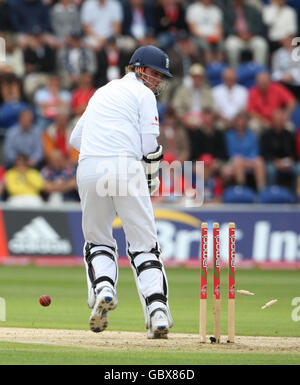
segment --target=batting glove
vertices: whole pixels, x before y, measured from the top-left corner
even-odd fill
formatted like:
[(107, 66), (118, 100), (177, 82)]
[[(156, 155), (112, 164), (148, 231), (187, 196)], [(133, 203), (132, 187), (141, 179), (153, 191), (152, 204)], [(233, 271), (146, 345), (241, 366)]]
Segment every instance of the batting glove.
[(155, 152), (150, 153), (146, 156), (143, 156), (143, 164), (148, 185), (148, 187), (150, 195), (153, 195), (158, 189), (160, 185), (160, 181), (158, 177), (159, 167), (160, 161), (163, 157), (162, 153), (163, 149), (161, 145), (159, 145), (156, 150)]

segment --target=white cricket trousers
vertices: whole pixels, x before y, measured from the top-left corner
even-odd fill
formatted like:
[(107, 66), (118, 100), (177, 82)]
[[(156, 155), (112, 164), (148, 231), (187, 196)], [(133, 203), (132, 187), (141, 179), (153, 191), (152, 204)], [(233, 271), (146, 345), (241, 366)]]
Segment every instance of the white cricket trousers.
[[(126, 195), (121, 197), (129, 183), (132, 170), (137, 168), (141, 174), (144, 190), (148, 191), (142, 163), (132, 158), (121, 159), (117, 157), (91, 157), (80, 161), (77, 170), (77, 179), (78, 189), (81, 201), (82, 215), (82, 227), (85, 241), (97, 245), (104, 245), (116, 248), (116, 242), (113, 237), (112, 224), (117, 214), (121, 219), (130, 253), (141, 252), (134, 260), (136, 267), (149, 260), (157, 261), (157, 256), (148, 252), (157, 246), (157, 235), (152, 204), (149, 194), (134, 196)], [(142, 272), (137, 279), (138, 292), (145, 298), (155, 293), (164, 293), (164, 279), (162, 273), (159, 269), (149, 269)], [(112, 260), (104, 256), (99, 256), (92, 261), (96, 279), (100, 276), (107, 276), (116, 281), (118, 267)], [(117, 189), (110, 190), (107, 186), (116, 186), (121, 186), (122, 193), (114, 193)], [(103, 191), (109, 191), (104, 197)], [(99, 287), (107, 285), (102, 283)]]

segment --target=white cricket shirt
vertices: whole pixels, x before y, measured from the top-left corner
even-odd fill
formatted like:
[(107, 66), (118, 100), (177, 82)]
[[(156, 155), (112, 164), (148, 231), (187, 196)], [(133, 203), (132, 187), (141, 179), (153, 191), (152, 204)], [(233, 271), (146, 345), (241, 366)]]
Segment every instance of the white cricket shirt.
[(138, 160), (142, 159), (143, 154), (142, 149), (142, 135), (145, 134), (159, 135), (159, 125), (156, 99), (153, 92), (149, 88), (144, 85), (142, 81), (137, 79), (134, 73), (130, 72), (121, 79), (111, 81), (106, 85), (98, 89), (92, 97), (84, 113), (76, 125), (72, 133), (70, 140), (71, 145), (80, 152), (79, 161), (85, 158), (93, 156), (118, 156), (121, 154), (133, 157)]

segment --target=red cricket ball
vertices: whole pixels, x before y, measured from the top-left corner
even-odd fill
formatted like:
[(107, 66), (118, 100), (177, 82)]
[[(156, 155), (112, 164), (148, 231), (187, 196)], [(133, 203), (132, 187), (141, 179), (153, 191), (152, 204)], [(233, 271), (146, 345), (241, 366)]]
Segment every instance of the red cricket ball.
[(46, 306), (45, 307), (50, 305), (51, 303), (51, 298), (47, 295), (42, 295), (39, 300), (39, 301), (42, 306)]

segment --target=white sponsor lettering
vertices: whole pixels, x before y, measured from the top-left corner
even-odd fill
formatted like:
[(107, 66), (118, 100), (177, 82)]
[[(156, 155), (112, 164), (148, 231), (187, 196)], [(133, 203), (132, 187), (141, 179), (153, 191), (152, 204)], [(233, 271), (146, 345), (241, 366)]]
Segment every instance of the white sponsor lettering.
[(12, 239), (8, 241), (8, 246), (11, 252), (15, 254), (35, 254), (48, 255), (46, 254), (55, 255), (66, 255), (71, 253), (72, 247), (70, 241), (66, 239), (62, 239), (59, 235), (49, 224), (44, 217), (39, 216), (33, 219), (29, 224), (24, 226), (21, 230), (14, 235)]
[(255, 224), (254, 230), (253, 251), (252, 256), (253, 254), (253, 259), (258, 262), (262, 262), (266, 260), (267, 258), (268, 244), (267, 240), (268, 240), (271, 228), (271, 226), (269, 222), (265, 221), (260, 221)]
[[(176, 261), (180, 262), (184, 262), (188, 261), (190, 257), (195, 257), (200, 259), (201, 251), (201, 229), (186, 229), (178, 230), (175, 224), (167, 221), (159, 220), (157, 223), (158, 236), (160, 245), (162, 250), (162, 255), (164, 260), (175, 258)], [(224, 223), (220, 228), (220, 244), (219, 248), (220, 252), (220, 261), (228, 262), (228, 223)], [(213, 259), (213, 235), (212, 230), (209, 230), (207, 239), (205, 245), (205, 252), (209, 261)], [(242, 238), (242, 231), (237, 229), (236, 230), (236, 242)], [(194, 246), (197, 251), (198, 248), (198, 255), (192, 255), (192, 246)], [(240, 257), (240, 254), (236, 252), (236, 262), (237, 264)]]
[(175, 249), (176, 260), (181, 261), (187, 261), (189, 258), (191, 254), (191, 249), (192, 243), (198, 243), (200, 247), (201, 231), (199, 230), (179, 230), (176, 235), (175, 246), (174, 251)]
[(297, 234), (291, 231), (276, 231), (272, 233), (270, 239), (270, 260), (273, 262), (277, 262), (282, 259), (288, 262), (295, 260), (295, 256), (297, 248)]
[(300, 234), (291, 230), (287, 231), (272, 231), (271, 223), (267, 221), (257, 221), (254, 229), (253, 250), (253, 259), (257, 262), (264, 262), (268, 261), (273, 262), (278, 262), (282, 261), (289, 262), (295, 262), (300, 259)]
[[(157, 224), (157, 229), (158, 233), (159, 243), (163, 252), (163, 258), (165, 259), (169, 259), (175, 256), (176, 255), (175, 250), (175, 241), (176, 227), (173, 223), (165, 221), (158, 221)], [(187, 258), (188, 260), (188, 255)]]
[(0, 62), (6, 62), (6, 46), (5, 39), (2, 37), (0, 37)]
[[(272, 222), (264, 220), (255, 222), (254, 228), (253, 239), (248, 241), (254, 246), (248, 250), (243, 250), (243, 256), (239, 247), (239, 242), (243, 239), (244, 235), (242, 229), (236, 228), (236, 248), (232, 244), (232, 252), (235, 253), (235, 264), (239, 264), (240, 259), (251, 259), (255, 262), (259, 263), (268, 262), (295, 262), (300, 261), (300, 234), (295, 231), (289, 230), (281, 231), (276, 229), (276, 231), (272, 230)], [(159, 220), (157, 222), (159, 241), (162, 248), (164, 259), (174, 258), (179, 262), (186, 262), (192, 257), (196, 257), (200, 259), (201, 249), (201, 233), (200, 229), (178, 229), (175, 223)], [(229, 255), (228, 223), (222, 223), (220, 226), (220, 260), (227, 263)], [(213, 258), (213, 237), (212, 230), (209, 225), (207, 254), (210, 262)], [(198, 251), (198, 255), (192, 255), (192, 248)]]

